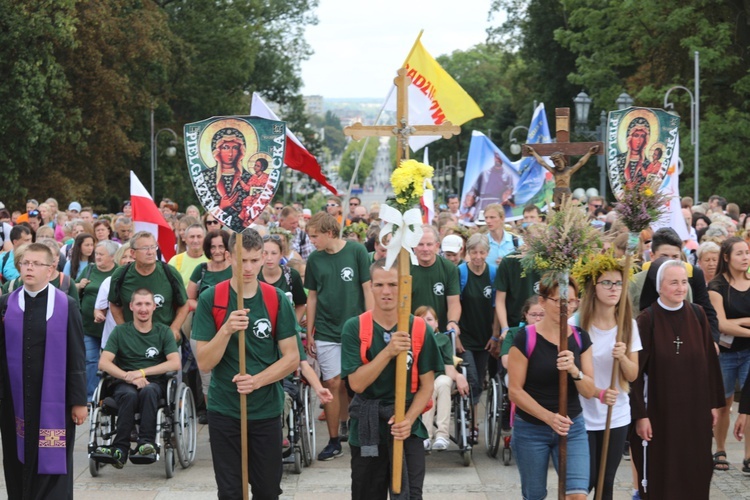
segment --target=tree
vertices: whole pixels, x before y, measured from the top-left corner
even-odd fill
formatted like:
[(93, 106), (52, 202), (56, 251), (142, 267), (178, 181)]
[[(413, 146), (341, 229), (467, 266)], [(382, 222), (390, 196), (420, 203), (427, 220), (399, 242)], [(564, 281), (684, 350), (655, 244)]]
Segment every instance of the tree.
[(357, 141), (350, 141), (342, 156), (338, 172), (339, 177), (347, 188), (353, 175), (357, 159), (366, 142), (368, 144), (361, 161), (357, 176), (357, 183), (362, 186), (365, 180), (369, 176), (373, 169), (379, 145), (379, 138), (372, 137), (368, 140), (364, 139)]

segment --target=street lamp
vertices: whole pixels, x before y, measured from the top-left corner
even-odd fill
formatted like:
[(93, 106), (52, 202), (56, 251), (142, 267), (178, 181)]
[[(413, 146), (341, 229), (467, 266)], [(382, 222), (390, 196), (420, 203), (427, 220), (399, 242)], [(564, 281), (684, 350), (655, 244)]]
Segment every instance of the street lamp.
[(695, 50), (694, 55), (695, 91), (694, 93), (684, 86), (674, 86), (668, 89), (664, 97), (664, 109), (674, 109), (674, 104), (668, 101), (669, 94), (674, 90), (679, 89), (686, 91), (690, 97), (691, 102), (690, 111), (690, 133), (691, 143), (694, 147), (694, 201), (697, 205), (699, 201), (699, 109), (700, 90), (699, 71), (699, 52)]
[(155, 132), (154, 131), (154, 106), (151, 107), (150, 123), (151, 137), (150, 135), (151, 152), (150, 156), (151, 170), (151, 195), (155, 202), (155, 172), (157, 168), (157, 140), (160, 133), (165, 131), (171, 133), (173, 137), (169, 147), (165, 150), (165, 154), (169, 157), (174, 157), (176, 154), (176, 149), (175, 145), (179, 139), (177, 133), (170, 128), (163, 128)]
[(511, 129), (509, 136), (510, 142), (510, 150), (512, 154), (517, 155), (521, 153), (521, 147), (514, 135), (516, 131), (521, 129), (525, 129), (528, 136), (529, 128), (524, 126), (517, 126)]
[[(576, 112), (576, 133), (606, 143), (606, 124), (607, 116), (605, 110), (601, 110), (599, 123), (594, 130), (587, 130), (588, 116), (592, 102), (592, 99), (582, 90), (573, 100)], [(597, 162), (600, 172), (600, 183), (599, 192), (603, 197), (606, 192), (607, 175), (604, 155), (597, 155)], [(616, 101), (618, 108), (623, 110), (620, 106), (630, 107), (633, 103), (633, 99), (627, 93), (622, 93)]]
[(576, 114), (576, 125), (579, 127), (585, 127), (587, 123), (592, 99), (582, 90), (573, 100), (575, 108)]
[(628, 108), (632, 106), (634, 102), (632, 98), (627, 93), (623, 92), (616, 100), (616, 105), (617, 103), (618, 110), (623, 110)]

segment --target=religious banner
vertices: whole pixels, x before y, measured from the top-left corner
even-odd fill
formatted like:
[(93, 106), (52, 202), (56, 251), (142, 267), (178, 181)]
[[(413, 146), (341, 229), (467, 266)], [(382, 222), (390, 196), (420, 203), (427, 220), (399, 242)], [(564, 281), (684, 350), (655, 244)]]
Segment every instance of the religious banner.
[(205, 209), (233, 231), (240, 233), (255, 220), (272, 200), (281, 183), (285, 151), (286, 122), (281, 121), (235, 116), (231, 117), (214, 117), (198, 122), (186, 124), (184, 128), (185, 150), (190, 177), (198, 198)]

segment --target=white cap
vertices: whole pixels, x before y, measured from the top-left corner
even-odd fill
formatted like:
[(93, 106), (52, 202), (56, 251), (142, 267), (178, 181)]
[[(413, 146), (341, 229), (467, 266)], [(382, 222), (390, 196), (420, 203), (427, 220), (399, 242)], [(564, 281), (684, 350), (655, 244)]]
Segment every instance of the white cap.
[(444, 237), (441, 244), (441, 248), (443, 252), (447, 252), (458, 253), (463, 249), (464, 245), (463, 239), (457, 235), (451, 234)]
[(304, 218), (311, 218), (312, 214), (310, 209), (308, 208), (304, 208), (302, 211)]

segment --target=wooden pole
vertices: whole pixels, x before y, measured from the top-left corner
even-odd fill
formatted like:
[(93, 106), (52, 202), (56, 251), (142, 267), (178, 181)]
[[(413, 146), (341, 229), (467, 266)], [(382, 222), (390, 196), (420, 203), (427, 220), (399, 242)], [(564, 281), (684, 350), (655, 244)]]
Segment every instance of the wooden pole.
[[(596, 489), (595, 500), (601, 500), (602, 496), (605, 473), (610, 436), (613, 406), (608, 406), (605, 429), (603, 438), (602, 449), (599, 465), (599, 471)], [(625, 263), (622, 273), (622, 292), (620, 300), (620, 307), (618, 312), (617, 325), (618, 329), (616, 337), (616, 342), (621, 342), (625, 321), (632, 321), (632, 318), (625, 318), (625, 309), (624, 304), (628, 294), (629, 274), (631, 263), (631, 252), (626, 250)], [(610, 389), (615, 389), (617, 378), (619, 374), (619, 360), (615, 359), (613, 365), (611, 376)]]
[[(249, 495), (248, 486), (249, 482), (248, 469), (247, 417), (247, 394), (240, 393), (241, 449), (242, 485), (243, 500), (249, 500)], [(236, 258), (235, 268), (233, 272), (236, 279), (237, 305), (238, 310), (244, 309), (244, 288), (242, 264), (243, 247), (242, 243), (243, 239), (242, 233), (236, 233), (236, 241), (234, 253)], [(239, 330), (238, 335), (239, 369), (239, 375), (246, 375), (246, 359), (245, 330)]]
[[(410, 274), (410, 267), (411, 263), (408, 251), (402, 248), (398, 258), (399, 289), (398, 308), (398, 331), (409, 332), (409, 321), (411, 309), (412, 278)], [(396, 359), (395, 398), (394, 407), (395, 423), (403, 422), (405, 415), (405, 410), (407, 383), (407, 352), (400, 352)], [(395, 494), (401, 493), (402, 481), (403, 441), (394, 439), (393, 444), (392, 477), (392, 489)], [(414, 365), (411, 369), (418, 369)]]
[[(568, 319), (568, 272), (564, 272), (559, 275), (558, 285), (559, 289), (560, 320), (559, 331), (559, 341), (558, 352), (568, 349), (568, 333), (569, 329), (567, 321)], [(565, 500), (567, 465), (567, 440), (566, 436), (559, 436), (559, 443), (558, 448), (559, 452), (558, 469), (558, 496), (559, 500)], [(558, 413), (562, 416), (567, 416), (567, 405), (568, 373), (565, 371), (559, 371), (559, 408)]]

